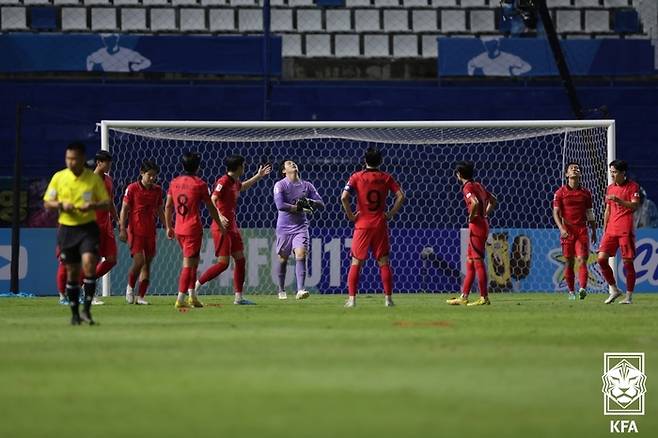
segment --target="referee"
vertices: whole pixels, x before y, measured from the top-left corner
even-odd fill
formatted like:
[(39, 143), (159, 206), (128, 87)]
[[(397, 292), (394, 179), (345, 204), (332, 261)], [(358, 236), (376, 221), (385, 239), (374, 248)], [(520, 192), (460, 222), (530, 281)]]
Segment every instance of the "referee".
[[(52, 178), (44, 196), (44, 205), (46, 209), (59, 211), (59, 224), (57, 240), (61, 253), (60, 258), (67, 268), (67, 277), (66, 292), (70, 303), (72, 314), (71, 325), (79, 325), (83, 322), (94, 325), (90, 310), (96, 287), (96, 269), (99, 241), (99, 228), (96, 222), (95, 210), (108, 209), (110, 200), (103, 182), (99, 176), (85, 167), (85, 144), (75, 142), (67, 145), (65, 158), (66, 169), (57, 172)], [(84, 301), (82, 315), (79, 311), (79, 301), (80, 291), (79, 282), (81, 268), (84, 275)]]

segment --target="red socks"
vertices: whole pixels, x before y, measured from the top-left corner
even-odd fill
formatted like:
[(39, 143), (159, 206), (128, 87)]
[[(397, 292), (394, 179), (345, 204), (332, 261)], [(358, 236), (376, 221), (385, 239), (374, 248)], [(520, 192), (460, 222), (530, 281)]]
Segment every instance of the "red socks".
[[(608, 258), (599, 258), (598, 263), (601, 269), (601, 271), (606, 281), (610, 285), (615, 286), (616, 283), (613, 272), (608, 262)], [(634, 268), (633, 273), (634, 275)]]
[(478, 283), (480, 291), (480, 295), (483, 297), (488, 297), (488, 281), (486, 267), (484, 261), (480, 259), (474, 260), (474, 265), (478, 280)]
[(146, 294), (148, 287), (149, 283), (149, 279), (143, 279), (140, 281), (139, 288), (139, 293), (138, 291), (139, 297), (144, 298), (144, 297)]
[(389, 265), (380, 266), (380, 274), (384, 290), (384, 294), (390, 296), (392, 293), (393, 280), (392, 271)]
[(180, 274), (179, 281), (179, 286), (178, 291), (182, 293), (187, 293), (191, 281), (192, 289), (196, 280), (196, 272), (195, 268), (191, 267), (183, 267)]
[(466, 263), (466, 275), (465, 275), (462, 287), (462, 295), (468, 296), (475, 278), (475, 269), (473, 261), (469, 260)]
[[(636, 280), (636, 270), (635, 272), (633, 261), (628, 261), (624, 260), (623, 265), (625, 270), (626, 278), (627, 290), (630, 294), (634, 291)], [(607, 258), (599, 258), (598, 261), (602, 273), (606, 281), (610, 285), (616, 285), (616, 283), (612, 269), (609, 265)]]
[(128, 276), (128, 284), (133, 290), (137, 282), (138, 276), (138, 275), (134, 273), (131, 271)]
[(195, 288), (197, 277), (197, 267), (189, 267), (190, 272), (189, 276), (188, 285), (187, 289), (189, 290)]
[(586, 263), (582, 263), (579, 267), (579, 281), (580, 287), (586, 289), (588, 281), (588, 272), (587, 265)]
[(57, 289), (60, 294), (65, 294), (66, 288), (67, 276), (67, 272), (66, 265), (60, 262), (57, 269), (56, 279)]
[(245, 277), (245, 266), (246, 262), (245, 258), (235, 260), (234, 279), (234, 287), (236, 293), (242, 293)]
[(564, 274), (568, 289), (569, 292), (574, 292), (575, 284), (575, 276), (574, 267), (567, 264), (564, 269)]
[(218, 262), (206, 270), (199, 278), (199, 283), (204, 284), (220, 275), (223, 271), (227, 269), (229, 263), (225, 262)]
[(624, 261), (623, 263), (626, 273), (627, 292), (631, 293), (634, 291), (634, 287), (636, 282), (636, 273), (634, 267), (633, 261)]
[(348, 288), (349, 296), (352, 297), (356, 296), (357, 292), (359, 279), (360, 275), (360, 265), (351, 265), (348, 274)]
[(477, 275), (479, 290), (482, 297), (488, 296), (488, 281), (487, 277), (486, 266), (481, 258), (467, 261), (466, 268), (466, 273), (462, 288), (462, 294), (468, 296), (472, 287), (476, 275)]
[(116, 262), (111, 262), (107, 260), (103, 260), (103, 261), (97, 264), (96, 271), (96, 278), (100, 278), (103, 276), (113, 268), (116, 264)]
[[(348, 274), (348, 292), (350, 297), (355, 297), (357, 294), (359, 281), (361, 270), (361, 265), (351, 265)], [(380, 275), (385, 295), (391, 296), (393, 285), (393, 274), (390, 265), (380, 266)]]

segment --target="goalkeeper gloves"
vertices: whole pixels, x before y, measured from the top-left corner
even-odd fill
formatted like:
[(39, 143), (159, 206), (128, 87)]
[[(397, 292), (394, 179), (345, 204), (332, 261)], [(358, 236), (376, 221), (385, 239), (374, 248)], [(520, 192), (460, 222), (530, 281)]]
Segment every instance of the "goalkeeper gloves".
[(313, 201), (307, 198), (301, 198), (297, 200), (296, 205), (297, 212), (307, 211), (312, 212), (315, 210), (315, 206)]

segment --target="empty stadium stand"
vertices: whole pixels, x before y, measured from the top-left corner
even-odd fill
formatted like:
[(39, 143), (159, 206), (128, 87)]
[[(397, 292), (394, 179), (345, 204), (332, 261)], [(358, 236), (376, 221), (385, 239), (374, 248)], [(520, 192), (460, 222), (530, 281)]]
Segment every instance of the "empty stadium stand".
[[(436, 58), (436, 36), (476, 36), (500, 34), (504, 26), (499, 0), (344, 0), (343, 5), (326, 7), (316, 5), (313, 0), (271, 0), (271, 30), (283, 37), (283, 57), (357, 57)], [(149, 34), (186, 34), (231, 35), (256, 34), (262, 32), (262, 0), (0, 0), (0, 32), (107, 32)], [(655, 0), (547, 0), (558, 32), (562, 38), (656, 38), (656, 23)], [(642, 7), (648, 8), (648, 12), (642, 13)]]

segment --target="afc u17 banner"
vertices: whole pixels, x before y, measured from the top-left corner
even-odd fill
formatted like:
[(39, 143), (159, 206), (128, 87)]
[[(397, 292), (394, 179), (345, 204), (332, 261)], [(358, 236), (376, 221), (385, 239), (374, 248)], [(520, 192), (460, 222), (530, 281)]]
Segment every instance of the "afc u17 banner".
[[(560, 247), (558, 231), (554, 229), (491, 229), (486, 254), (490, 290), (494, 292), (536, 292), (565, 291), (564, 262)], [(395, 292), (458, 292), (463, 274), (468, 234), (466, 230), (408, 229), (391, 229), (391, 264), (394, 270)], [(307, 283), (308, 289), (317, 293), (345, 293), (347, 289), (347, 273), (350, 265), (351, 229), (315, 228), (311, 233)], [(19, 274), (20, 290), (38, 295), (56, 295), (55, 278), (57, 263), (55, 256), (56, 228), (29, 228), (21, 229), (20, 264)], [(243, 235), (247, 267), (245, 290), (249, 293), (276, 293), (278, 257), (275, 248), (274, 229), (243, 229)], [(160, 228), (157, 241), (157, 254), (152, 266), (150, 292), (157, 294), (175, 294), (177, 286), (181, 255), (177, 242), (168, 240)], [(658, 292), (658, 229), (641, 229), (637, 232), (635, 268), (637, 273), (636, 292)], [(0, 228), (0, 293), (10, 291), (11, 229)], [(131, 259), (126, 245), (118, 241), (118, 264), (111, 272), (111, 290), (114, 295), (123, 293)], [(360, 292), (382, 292), (379, 271), (374, 261), (370, 260), (365, 264), (360, 283)], [(589, 274), (588, 290), (605, 291), (606, 287), (596, 261), (596, 247), (592, 246), (587, 262)], [(232, 272), (230, 268), (205, 287), (204, 293), (232, 293)], [(206, 231), (200, 257), (199, 273), (215, 262), (214, 247), (210, 233)], [(294, 264), (291, 256), (286, 281), (289, 291), (294, 289)], [(617, 257), (616, 269), (621, 289), (626, 288), (621, 257)]]

